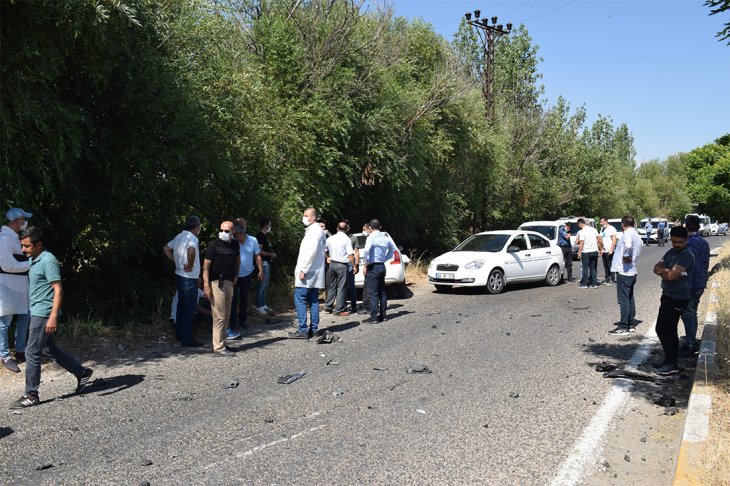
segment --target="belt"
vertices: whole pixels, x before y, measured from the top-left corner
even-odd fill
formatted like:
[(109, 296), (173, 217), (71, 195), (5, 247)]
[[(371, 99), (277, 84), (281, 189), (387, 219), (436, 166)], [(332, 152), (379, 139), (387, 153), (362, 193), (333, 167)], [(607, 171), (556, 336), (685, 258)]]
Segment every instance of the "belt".
[(375, 263), (370, 263), (366, 265), (367, 268), (371, 268), (375, 266), (376, 265), (383, 265), (386, 263), (382, 262), (373, 262)]
[(346, 265), (350, 262), (333, 261), (330, 262), (331, 264), (334, 263)]

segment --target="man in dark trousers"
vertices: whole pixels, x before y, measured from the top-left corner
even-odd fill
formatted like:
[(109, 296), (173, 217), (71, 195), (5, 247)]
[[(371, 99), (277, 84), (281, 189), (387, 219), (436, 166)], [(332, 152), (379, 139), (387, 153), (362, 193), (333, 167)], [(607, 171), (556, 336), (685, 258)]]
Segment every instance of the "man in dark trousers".
[(56, 345), (53, 335), (57, 330), (63, 296), (63, 290), (59, 263), (53, 254), (44, 249), (43, 232), (37, 227), (29, 227), (20, 236), (22, 250), (30, 260), (29, 279), (30, 283), (30, 316), (29, 336), (26, 352), (27, 361), (25, 394), (11, 405), (13, 409), (30, 407), (40, 403), (38, 390), (41, 382), (41, 361), (43, 353), (52, 358), (57, 364), (76, 377), (77, 381), (76, 393), (81, 392), (88, 384), (93, 372), (92, 368), (85, 368)]
[(385, 288), (385, 262), (391, 258), (396, 249), (391, 239), (380, 231), (381, 225), (378, 219), (373, 219), (369, 224), (371, 231), (366, 241), (363, 251), (366, 265), (365, 271), (365, 288), (370, 297), (370, 317), (362, 321), (368, 323), (382, 322), (386, 319), (387, 299)]
[(656, 324), (656, 332), (661, 342), (664, 354), (664, 361), (655, 368), (658, 375), (670, 375), (679, 373), (677, 362), (679, 347), (677, 328), (680, 317), (685, 309), (690, 298), (690, 286), (695, 264), (695, 256), (687, 246), (688, 232), (685, 227), (672, 227), (670, 234), (672, 247), (654, 267), (654, 273), (661, 278), (662, 296)]
[(695, 257), (695, 267), (690, 285), (690, 298), (686, 308), (682, 315), (685, 331), (685, 350), (690, 354), (695, 354), (698, 350), (696, 336), (698, 324), (697, 312), (700, 300), (705, 290), (707, 284), (708, 276), (710, 253), (710, 247), (707, 241), (699, 234), (700, 223), (698, 215), (689, 215), (684, 222), (689, 234), (687, 245)]

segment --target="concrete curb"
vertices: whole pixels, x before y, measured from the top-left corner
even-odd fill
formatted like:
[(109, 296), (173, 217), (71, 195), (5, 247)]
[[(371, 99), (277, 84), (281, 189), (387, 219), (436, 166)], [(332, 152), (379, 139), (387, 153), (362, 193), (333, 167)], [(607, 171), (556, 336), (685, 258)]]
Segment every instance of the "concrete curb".
[(705, 484), (702, 480), (703, 471), (702, 460), (707, 443), (712, 405), (712, 396), (716, 374), (714, 362), (716, 345), (717, 305), (717, 296), (715, 290), (718, 286), (717, 282), (712, 282), (708, 298), (709, 305), (705, 318), (701, 344), (692, 388), (688, 405), (683, 436), (675, 469), (673, 486), (681, 486), (700, 485)]

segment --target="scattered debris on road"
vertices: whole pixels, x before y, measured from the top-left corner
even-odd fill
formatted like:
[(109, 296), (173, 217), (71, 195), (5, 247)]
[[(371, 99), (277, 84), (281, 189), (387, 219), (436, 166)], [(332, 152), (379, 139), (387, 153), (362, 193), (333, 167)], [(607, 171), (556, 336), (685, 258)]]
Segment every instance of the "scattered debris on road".
[(517, 392), (511, 392), (509, 396), (511, 398), (519, 398), (520, 396), (521, 395)]
[(239, 385), (239, 381), (237, 380), (233, 381), (232, 381), (224, 385), (224, 389), (233, 389), (238, 387)]
[(306, 370), (302, 370), (300, 371), (292, 374), (280, 376), (277, 381), (281, 384), (290, 384), (304, 376), (306, 374)]
[(610, 364), (605, 362), (599, 363), (601, 364), (596, 365), (595, 370), (599, 372), (607, 372), (616, 370), (619, 367), (616, 365)]
[(49, 469), (54, 467), (54, 464), (52, 463), (42, 463), (44, 464), (39, 464), (35, 469), (39, 471)]
[(149, 466), (153, 464), (154, 463), (150, 460), (148, 459), (144, 459), (140, 461), (140, 465), (143, 466)]
[(318, 336), (316, 340), (316, 344), (327, 344), (337, 342), (340, 340), (340, 337), (328, 330)]
[(425, 365), (418, 363), (411, 363), (406, 369), (408, 374), (429, 374), (433, 372)]
[(663, 414), (668, 416), (672, 416), (677, 414), (680, 411), (674, 406), (669, 406), (671, 407), (666, 407)]
[(673, 407), (676, 405), (676, 401), (673, 397), (666, 395), (661, 395), (661, 397), (657, 398), (652, 402), (655, 404), (664, 407)]
[(343, 395), (344, 393), (344, 391), (340, 389), (336, 389), (332, 391), (332, 395), (336, 397), (339, 397)]
[(340, 364), (339, 362), (334, 359), (330, 359), (324, 364), (327, 366), (336, 366)]

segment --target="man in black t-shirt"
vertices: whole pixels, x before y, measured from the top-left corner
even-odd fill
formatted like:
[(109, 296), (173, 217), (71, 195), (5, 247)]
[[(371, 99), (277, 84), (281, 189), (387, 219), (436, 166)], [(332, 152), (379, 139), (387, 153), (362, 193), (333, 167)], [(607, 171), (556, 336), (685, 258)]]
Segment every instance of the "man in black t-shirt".
[(226, 331), (229, 325), (231, 307), (234, 289), (238, 276), (240, 264), (239, 242), (232, 237), (234, 225), (231, 221), (223, 221), (220, 226), (219, 237), (210, 243), (207, 248), (203, 265), (203, 274), (204, 294), (210, 300), (213, 319), (212, 342), (214, 352), (223, 355), (231, 355), (235, 354), (225, 346)]
[(672, 247), (654, 267), (654, 273), (661, 278), (662, 296), (656, 324), (656, 332), (663, 347), (664, 357), (663, 363), (656, 367), (656, 372), (661, 375), (670, 375), (679, 373), (677, 362), (679, 343), (677, 330), (679, 319), (690, 298), (690, 285), (694, 269), (695, 259), (693, 252), (687, 247), (688, 231), (683, 227), (672, 227), (670, 234)]

